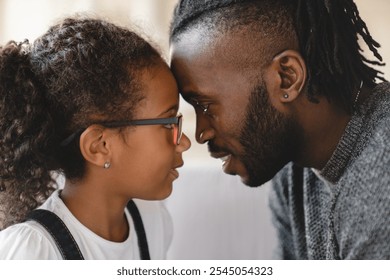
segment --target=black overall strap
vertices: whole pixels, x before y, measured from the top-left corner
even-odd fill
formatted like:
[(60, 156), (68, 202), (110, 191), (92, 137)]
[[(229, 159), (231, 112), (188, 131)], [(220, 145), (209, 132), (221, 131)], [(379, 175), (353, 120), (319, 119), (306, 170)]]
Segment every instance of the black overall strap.
[(40, 224), (50, 233), (54, 240), (64, 260), (83, 260), (84, 258), (77, 244), (72, 235), (66, 226), (63, 222), (57, 215), (50, 211), (42, 209), (36, 209), (29, 213), (26, 220), (34, 220)]
[[(53, 238), (64, 260), (83, 260), (84, 258), (77, 244), (69, 230), (60, 218), (54, 213), (50, 211), (42, 209), (37, 209), (30, 212), (26, 219), (27, 220), (34, 220), (43, 226)], [(137, 235), (141, 260), (150, 260), (150, 256), (147, 241), (146, 234), (140, 213), (135, 203), (131, 199), (127, 205), (127, 207), (133, 219), (135, 230)]]
[(150, 260), (150, 256), (149, 252), (147, 239), (146, 234), (142, 220), (140, 213), (136, 205), (133, 200), (130, 200), (127, 205), (127, 207), (133, 219), (134, 223), (135, 230), (137, 234), (141, 260)]

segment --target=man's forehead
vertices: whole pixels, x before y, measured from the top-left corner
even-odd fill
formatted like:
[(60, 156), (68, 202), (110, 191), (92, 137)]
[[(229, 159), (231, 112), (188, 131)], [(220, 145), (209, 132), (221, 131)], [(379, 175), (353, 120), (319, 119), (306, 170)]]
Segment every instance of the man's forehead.
[(198, 27), (189, 28), (174, 40), (171, 45), (171, 55), (177, 54), (182, 55), (184, 51), (186, 56), (197, 55), (204, 53), (209, 53), (214, 51), (216, 35), (214, 31), (201, 26), (196, 26)]
[(221, 33), (206, 27), (199, 26), (195, 28), (190, 28), (181, 34), (179, 38), (171, 46), (171, 58), (178, 57), (193, 60), (203, 59), (202, 63), (206, 65), (218, 64), (227, 67), (233, 67), (238, 70), (254, 67), (258, 69), (269, 57), (270, 46), (259, 34), (252, 34), (245, 29), (237, 30)]

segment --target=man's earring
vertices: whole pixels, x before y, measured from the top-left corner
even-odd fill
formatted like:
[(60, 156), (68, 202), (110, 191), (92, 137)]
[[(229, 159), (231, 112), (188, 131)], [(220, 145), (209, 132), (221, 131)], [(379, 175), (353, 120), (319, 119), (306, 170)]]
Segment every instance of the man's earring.
[(110, 168), (111, 164), (111, 163), (107, 161), (108, 162), (105, 162), (103, 167), (105, 168), (103, 169), (107, 169)]
[(286, 92), (283, 96), (284, 99), (288, 99), (289, 97), (289, 96)]

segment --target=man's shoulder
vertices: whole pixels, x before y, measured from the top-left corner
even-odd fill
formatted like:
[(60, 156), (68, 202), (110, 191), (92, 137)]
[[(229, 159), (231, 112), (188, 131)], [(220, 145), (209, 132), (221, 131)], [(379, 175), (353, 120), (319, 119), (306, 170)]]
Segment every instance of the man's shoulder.
[(302, 188), (305, 174), (305, 168), (302, 167), (292, 162), (288, 162), (273, 178), (272, 181), (272, 189), (273, 195), (280, 198), (284, 197), (285, 199)]
[(372, 173), (376, 171), (385, 173), (390, 178), (390, 116), (390, 109), (389, 112), (383, 115), (375, 121), (375, 126), (372, 130), (365, 142), (364, 146), (354, 162), (354, 165), (359, 166), (367, 171), (366, 173)]
[(365, 116), (369, 116), (362, 122), (362, 130), (356, 145), (355, 150), (356, 151), (348, 169), (361, 179), (367, 178), (368, 180), (373, 176), (378, 176), (377, 180), (380, 180), (379, 176), (383, 176), (390, 179), (390, 103), (390, 83), (382, 83), (376, 87), (374, 95), (371, 104), (367, 106)]
[(340, 190), (340, 196), (350, 201), (356, 201), (355, 206), (358, 208), (365, 204), (368, 207), (377, 207), (378, 203), (386, 201), (385, 204), (390, 203), (390, 116), (390, 112), (386, 112), (380, 116), (375, 123), (375, 127), (367, 135), (367, 139), (362, 141), (363, 145), (360, 149), (360, 151), (355, 157), (351, 159), (350, 163), (345, 172), (343, 177), (339, 183), (342, 187)]
[(287, 185), (291, 179), (293, 175), (300, 172), (298, 171), (303, 169), (301, 168), (300, 168), (295, 164), (293, 162), (289, 162), (273, 177), (272, 181), (274, 185)]

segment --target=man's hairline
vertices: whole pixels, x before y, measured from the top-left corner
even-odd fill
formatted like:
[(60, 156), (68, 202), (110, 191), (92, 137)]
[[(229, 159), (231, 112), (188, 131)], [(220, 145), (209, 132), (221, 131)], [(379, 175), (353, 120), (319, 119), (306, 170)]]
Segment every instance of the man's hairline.
[[(237, 54), (235, 60), (237, 61), (242, 60), (244, 54), (247, 59), (245, 59), (251, 63), (241, 63), (237, 62), (236, 66), (241, 65), (245, 69), (253, 65), (257, 65), (254, 67), (264, 66), (271, 61), (273, 57), (279, 53), (288, 49), (294, 50), (299, 52), (298, 41), (297, 36), (293, 35), (289, 36), (289, 38), (281, 38), (280, 34), (268, 38), (268, 34), (260, 31), (261, 27), (256, 30), (252, 28), (255, 23), (250, 23), (243, 25), (239, 25), (229, 28), (224, 28), (217, 24), (211, 27), (209, 26), (202, 26), (202, 22), (197, 22), (186, 27), (171, 40), (171, 45), (178, 44), (184, 39), (183, 37), (188, 36), (190, 32), (200, 32), (202, 36), (201, 46), (197, 46), (199, 52), (204, 51), (214, 51), (216, 56), (222, 56), (227, 55), (220, 50), (228, 50), (232, 48), (231, 44), (224, 45), (219, 42), (223, 40), (233, 41), (239, 36), (247, 42), (242, 46), (251, 53), (241, 52)], [(260, 49), (256, 47), (262, 44)], [(280, 39), (274, 39), (279, 37)]]

